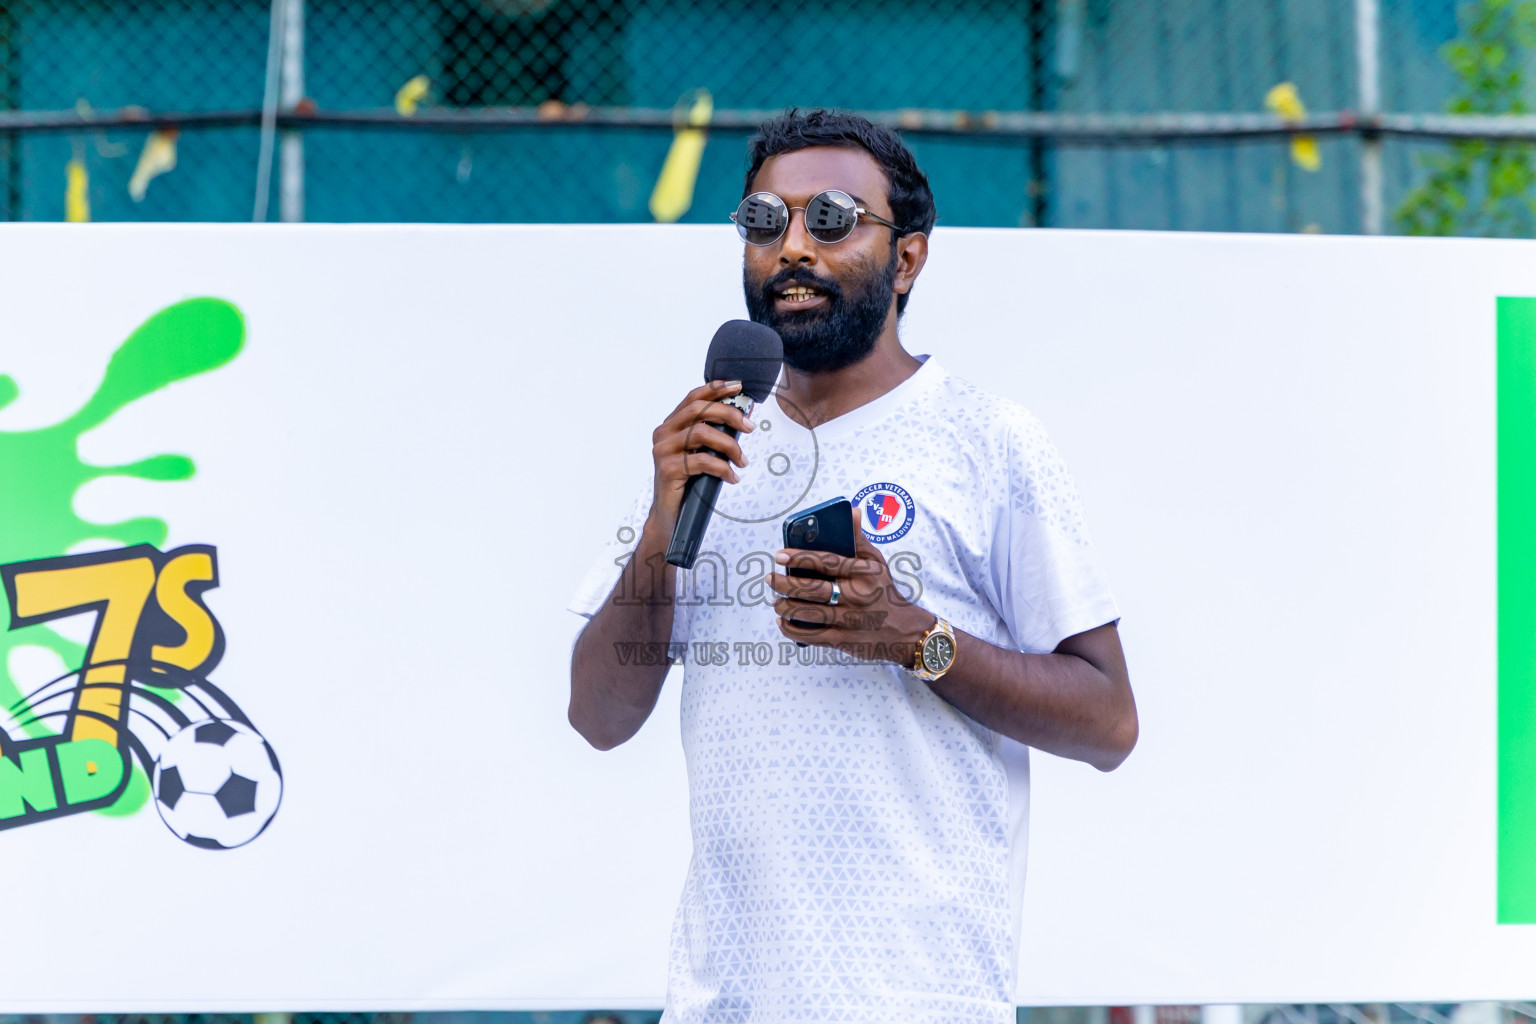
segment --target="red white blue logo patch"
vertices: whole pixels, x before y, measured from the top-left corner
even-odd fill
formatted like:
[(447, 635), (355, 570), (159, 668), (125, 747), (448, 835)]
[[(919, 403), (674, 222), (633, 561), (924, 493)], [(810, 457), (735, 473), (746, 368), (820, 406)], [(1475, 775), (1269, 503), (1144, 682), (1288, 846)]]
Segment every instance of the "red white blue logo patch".
[(861, 510), (862, 528), (867, 537), (875, 543), (889, 543), (903, 537), (912, 526), (915, 516), (915, 506), (909, 494), (900, 486), (890, 483), (876, 483), (861, 489), (854, 497), (853, 504)]

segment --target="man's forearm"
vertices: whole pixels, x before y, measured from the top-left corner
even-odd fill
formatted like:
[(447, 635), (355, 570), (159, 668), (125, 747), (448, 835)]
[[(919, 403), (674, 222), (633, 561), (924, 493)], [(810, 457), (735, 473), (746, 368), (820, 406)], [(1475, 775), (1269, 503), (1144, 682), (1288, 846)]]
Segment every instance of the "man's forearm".
[[(572, 726), (595, 747), (606, 750), (623, 743), (637, 732), (652, 711), (671, 663), (668, 657), (657, 659), (636, 656), (636, 652), (665, 646), (670, 639), (674, 607), (673, 581), (676, 571), (664, 561), (668, 537), (648, 522), (613, 591), (580, 633), (573, 651), (571, 672), (572, 688), (568, 716)], [(621, 659), (619, 651), (627, 650), (631, 656)]]
[(995, 646), (956, 630), (956, 653), (953, 668), (931, 685), (934, 691), (980, 724), (1035, 748), (1091, 764), (1107, 772), (1120, 764), (1135, 745), (1138, 729), (1136, 710), (1115, 626), (1108, 624), (1067, 639), (1053, 654), (1024, 654)]

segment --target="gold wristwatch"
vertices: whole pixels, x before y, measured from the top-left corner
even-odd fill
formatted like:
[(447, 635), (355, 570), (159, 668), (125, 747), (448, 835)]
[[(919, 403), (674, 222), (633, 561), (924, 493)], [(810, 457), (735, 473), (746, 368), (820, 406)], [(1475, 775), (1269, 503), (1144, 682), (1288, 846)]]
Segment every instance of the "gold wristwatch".
[(941, 618), (937, 618), (935, 623), (919, 642), (911, 672), (920, 679), (929, 682), (937, 680), (952, 667), (956, 652), (955, 635), (949, 623)]

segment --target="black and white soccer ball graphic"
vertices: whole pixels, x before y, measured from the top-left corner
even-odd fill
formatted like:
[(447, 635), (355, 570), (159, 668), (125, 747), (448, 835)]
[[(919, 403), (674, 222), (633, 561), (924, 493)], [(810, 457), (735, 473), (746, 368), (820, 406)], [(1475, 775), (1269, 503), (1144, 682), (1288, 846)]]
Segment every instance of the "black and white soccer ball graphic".
[(189, 724), (168, 738), (155, 763), (153, 777), (154, 802), (162, 819), (175, 835), (193, 845), (210, 849), (227, 849), (240, 846), (259, 836), (276, 813), (282, 794), (282, 774), (277, 758), (262, 736), (248, 725), (224, 719), (207, 719)]

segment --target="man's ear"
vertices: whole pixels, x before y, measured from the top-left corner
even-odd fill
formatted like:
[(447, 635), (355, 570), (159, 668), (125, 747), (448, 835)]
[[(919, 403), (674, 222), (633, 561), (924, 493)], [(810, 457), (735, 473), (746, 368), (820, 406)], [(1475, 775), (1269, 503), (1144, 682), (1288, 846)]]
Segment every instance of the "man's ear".
[(893, 287), (894, 293), (903, 294), (909, 291), (925, 265), (928, 253), (928, 236), (921, 232), (914, 232), (903, 236), (897, 240), (897, 271)]

